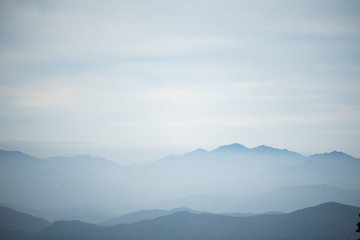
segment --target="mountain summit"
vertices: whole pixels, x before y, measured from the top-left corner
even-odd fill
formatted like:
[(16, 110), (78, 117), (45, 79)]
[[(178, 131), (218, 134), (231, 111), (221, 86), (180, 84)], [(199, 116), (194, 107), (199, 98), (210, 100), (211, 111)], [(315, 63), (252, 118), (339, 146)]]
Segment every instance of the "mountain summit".
[(234, 143), (230, 145), (225, 145), (221, 146), (214, 150), (212, 151), (215, 152), (236, 152), (247, 151), (248, 149), (248, 148), (238, 143)]

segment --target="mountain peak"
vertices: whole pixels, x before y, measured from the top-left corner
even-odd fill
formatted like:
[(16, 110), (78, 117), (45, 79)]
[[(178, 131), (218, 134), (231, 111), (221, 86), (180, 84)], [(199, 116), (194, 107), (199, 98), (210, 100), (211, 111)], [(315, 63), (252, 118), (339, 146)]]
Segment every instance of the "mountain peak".
[(231, 152), (238, 151), (243, 151), (248, 150), (248, 148), (238, 143), (232, 143), (234, 144), (226, 145), (221, 146), (214, 150), (214, 151), (218, 152), (219, 151), (227, 151)]
[(39, 160), (38, 158), (31, 156), (20, 151), (12, 151), (0, 150), (0, 159), (9, 160), (14, 160), (18, 161), (27, 160)]
[(261, 149), (273, 149), (275, 148), (265, 145), (261, 145), (257, 147), (254, 148)]
[(263, 145), (253, 148), (249, 149), (252, 151), (261, 154), (272, 154), (279, 155), (277, 154), (286, 155), (290, 155), (294, 156), (301, 157), (301, 154), (287, 150), (288, 149), (282, 149), (274, 148), (269, 146)]
[(201, 148), (198, 148), (191, 153), (202, 153), (207, 152), (207, 151)]
[(333, 151), (328, 154), (331, 155), (338, 157), (348, 157), (346, 158), (350, 157), (353, 158), (353, 157), (343, 152), (339, 151)]
[(197, 149), (191, 152), (186, 153), (182, 156), (196, 156), (208, 153), (207, 151), (201, 148), (197, 148)]
[(335, 159), (344, 159), (351, 160), (355, 159), (355, 158), (347, 154), (340, 151), (333, 151), (329, 153), (326, 153), (328, 152), (321, 154), (316, 154), (308, 156), (311, 158), (318, 158)]
[(183, 211), (190, 212), (195, 211), (191, 209), (186, 207), (177, 207), (179, 208), (175, 208), (169, 211), (172, 212), (178, 212)]
[(259, 146), (251, 149), (253, 150), (265, 152), (269, 152), (282, 151), (289, 151), (285, 149), (282, 150), (278, 149), (265, 145), (261, 145)]

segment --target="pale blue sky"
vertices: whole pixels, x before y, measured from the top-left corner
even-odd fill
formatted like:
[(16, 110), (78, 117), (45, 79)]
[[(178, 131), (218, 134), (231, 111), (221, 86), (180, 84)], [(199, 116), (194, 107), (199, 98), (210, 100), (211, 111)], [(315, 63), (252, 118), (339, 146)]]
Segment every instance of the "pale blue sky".
[(0, 1), (0, 148), (22, 150), (38, 156), (79, 154), (86, 153), (103, 156), (115, 161), (126, 163), (152, 160), (173, 153), (178, 154), (201, 147), (209, 150), (221, 145), (237, 142), (250, 147), (264, 144), (308, 154), (339, 150), (360, 158), (360, 1), (354, 1), (157, 1), (134, 0), (130, 1)]

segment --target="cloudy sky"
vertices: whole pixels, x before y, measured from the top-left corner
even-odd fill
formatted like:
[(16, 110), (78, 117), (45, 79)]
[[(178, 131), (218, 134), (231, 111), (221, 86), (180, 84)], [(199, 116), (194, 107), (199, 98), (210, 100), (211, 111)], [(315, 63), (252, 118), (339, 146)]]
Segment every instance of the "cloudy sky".
[(67, 155), (90, 153), (123, 163), (153, 160), (169, 154), (180, 154), (200, 147), (210, 150), (220, 145), (237, 142), (251, 148), (263, 144), (309, 154), (339, 150), (360, 158), (360, 1), (274, 1), (190, 0), (56, 1), (2, 1), (0, 3), (0, 149), (21, 150), (36, 156)]

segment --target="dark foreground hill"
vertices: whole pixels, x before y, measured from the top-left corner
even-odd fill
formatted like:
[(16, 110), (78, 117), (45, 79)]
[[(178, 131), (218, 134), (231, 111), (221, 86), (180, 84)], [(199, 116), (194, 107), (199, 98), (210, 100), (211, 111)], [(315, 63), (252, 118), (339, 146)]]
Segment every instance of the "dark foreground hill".
[(49, 226), (51, 224), (45, 220), (40, 218), (34, 217), (32, 215), (16, 211), (12, 209), (5, 207), (0, 206), (0, 239), (24, 239), (28, 238), (33, 235), (33, 234), (42, 230)]
[(104, 239), (160, 240), (165, 239), (181, 240), (204, 239), (224, 239), (228, 240), (235, 239), (273, 239), (279, 240), (283, 239), (320, 240), (356, 239), (357, 235), (355, 231), (360, 208), (339, 204), (334, 202), (330, 202), (313, 207), (300, 210), (288, 214), (276, 215), (259, 215), (251, 217), (232, 217), (213, 214), (194, 214), (187, 212), (180, 212), (150, 220), (143, 221), (130, 224), (121, 224), (111, 227), (102, 227), (92, 224), (82, 223), (78, 221), (60, 222), (56, 222), (31, 239), (42, 240), (52, 239), (50, 240), (75, 239), (79, 240)]

